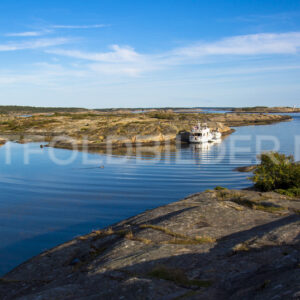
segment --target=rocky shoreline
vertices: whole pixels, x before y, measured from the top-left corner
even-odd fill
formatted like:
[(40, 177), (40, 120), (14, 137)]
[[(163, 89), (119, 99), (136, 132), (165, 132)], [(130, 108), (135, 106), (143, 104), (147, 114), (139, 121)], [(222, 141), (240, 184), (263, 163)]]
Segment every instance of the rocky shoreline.
[(25, 300), (48, 299), (207, 299), (300, 299), (300, 199), (290, 198), (272, 192), (264, 193), (247, 190), (230, 190), (219, 188), (190, 196), (180, 201), (148, 211), (118, 223), (109, 228), (97, 230), (47, 251), (17, 267), (0, 279), (0, 299), (20, 299)]
[(6, 139), (0, 138), (0, 146), (4, 145), (6, 143)]
[(219, 130), (223, 136), (230, 134), (234, 131), (232, 127), (252, 125), (262, 125), (291, 120), (290, 116), (282, 115), (260, 114), (229, 113), (223, 114), (199, 113), (189, 113), (157, 112), (152, 112), (139, 114), (127, 113), (118, 114), (104, 113), (59, 113), (50, 115), (40, 114), (33, 115), (29, 117), (10, 116), (4, 115), (0, 116), (0, 133), (1, 137), (6, 137), (15, 141), (24, 143), (28, 142), (37, 141), (49, 142), (49, 145), (54, 147), (71, 149), (75, 146), (78, 148), (87, 147), (90, 149), (106, 149), (108, 144), (115, 148), (122, 147), (127, 144), (132, 144), (145, 145), (174, 143), (181, 139), (181, 135), (187, 132), (198, 122), (206, 122), (210, 128)]

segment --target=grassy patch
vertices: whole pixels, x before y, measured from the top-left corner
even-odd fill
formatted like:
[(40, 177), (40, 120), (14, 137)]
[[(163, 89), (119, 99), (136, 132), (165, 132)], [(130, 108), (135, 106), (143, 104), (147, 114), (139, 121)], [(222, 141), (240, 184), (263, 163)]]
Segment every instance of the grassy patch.
[(152, 242), (151, 240), (144, 238), (134, 236), (133, 232), (131, 230), (127, 232), (124, 236), (125, 238), (130, 240), (137, 241), (141, 242), (145, 244), (151, 244)]
[(171, 281), (175, 283), (177, 285), (187, 287), (198, 287), (198, 288), (211, 286), (211, 281), (205, 280), (190, 279), (188, 278), (183, 270), (176, 268), (169, 268), (163, 265), (158, 265), (152, 270), (148, 273), (148, 276), (155, 278)]
[(116, 235), (123, 238), (135, 241), (138, 241), (143, 243), (147, 245), (153, 243), (151, 240), (144, 238), (140, 237), (136, 237), (131, 230), (113, 230), (110, 226), (108, 229), (104, 230), (95, 230), (90, 234), (83, 236), (78, 237), (78, 240), (82, 240), (83, 241), (89, 239), (91, 236), (93, 241), (112, 235)]
[(144, 224), (139, 226), (141, 227), (139, 228), (145, 228), (143, 229), (149, 228), (155, 230), (160, 231), (168, 235), (173, 237), (173, 239), (166, 242), (166, 243), (173, 244), (195, 244), (210, 243), (214, 243), (216, 240), (212, 238), (207, 236), (197, 237), (191, 237), (178, 233), (172, 231), (167, 228), (155, 225), (148, 224)]
[(134, 237), (133, 239), (134, 241), (138, 241), (143, 243), (147, 245), (154, 243), (150, 240), (145, 238), (138, 237)]
[(149, 113), (149, 116), (152, 118), (163, 120), (165, 119), (166, 120), (174, 120), (176, 116), (174, 113), (160, 112), (152, 112), (154, 113)]
[(45, 119), (47, 120), (39, 119), (35, 119), (31, 117), (32, 118), (24, 119), (16, 119), (2, 122), (0, 125), (4, 126), (6, 128), (5, 129), (13, 131), (20, 131), (35, 127), (42, 128), (49, 124), (58, 122), (57, 120), (53, 120)]
[(220, 200), (225, 200), (230, 198), (234, 198), (237, 199), (241, 198), (241, 194), (237, 192), (232, 192), (229, 190), (225, 188), (219, 188), (215, 191), (217, 191), (217, 196), (222, 199)]
[(281, 212), (285, 210), (285, 208), (280, 206), (266, 205), (258, 204), (260, 205), (254, 205), (254, 209), (259, 210), (260, 210), (271, 213), (276, 213)]
[(237, 245), (232, 248), (233, 251), (236, 252), (245, 252), (250, 250), (250, 249), (247, 243), (241, 243)]
[(140, 224), (140, 228), (150, 228), (155, 230), (160, 231), (168, 235), (172, 236), (176, 238), (184, 238), (182, 239), (188, 238), (184, 235), (179, 233), (176, 233), (172, 231), (167, 228), (160, 226), (148, 224), (142, 224), (141, 226)]
[(217, 191), (223, 190), (227, 190), (227, 188), (221, 186), (217, 186), (213, 189)]
[(281, 189), (276, 189), (275, 192), (276, 192), (283, 195), (290, 197), (300, 197), (300, 188), (291, 188), (289, 189), (285, 189), (287, 190)]
[(247, 207), (251, 209), (263, 211), (271, 213), (277, 213), (286, 210), (286, 208), (284, 207), (279, 206), (264, 202), (258, 203), (256, 201), (252, 201), (248, 199), (243, 199), (241, 197), (237, 198), (234, 198), (230, 200), (240, 205)]
[(200, 237), (190, 238), (186, 237), (185, 239), (181, 239), (175, 238), (166, 242), (166, 243), (171, 244), (191, 245), (201, 244), (210, 243), (214, 243), (216, 240), (210, 237), (206, 236), (202, 236)]
[(72, 114), (68, 116), (73, 120), (81, 120), (91, 118), (99, 117), (99, 115), (90, 113), (85, 113), (81, 114)]

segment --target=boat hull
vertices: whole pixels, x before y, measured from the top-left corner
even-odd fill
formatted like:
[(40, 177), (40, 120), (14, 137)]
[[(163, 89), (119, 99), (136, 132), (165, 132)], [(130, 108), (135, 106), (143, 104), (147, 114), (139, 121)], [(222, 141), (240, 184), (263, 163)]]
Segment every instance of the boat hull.
[(207, 138), (203, 138), (193, 137), (193, 136), (189, 138), (189, 142), (192, 143), (207, 143), (211, 141), (212, 139)]

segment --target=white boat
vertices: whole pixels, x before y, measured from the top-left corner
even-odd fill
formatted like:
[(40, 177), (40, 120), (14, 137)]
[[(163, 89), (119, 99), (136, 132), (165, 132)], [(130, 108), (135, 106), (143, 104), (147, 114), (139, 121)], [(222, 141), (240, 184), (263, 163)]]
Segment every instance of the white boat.
[(191, 131), (189, 138), (189, 142), (192, 143), (206, 143), (212, 140), (213, 138), (213, 136), (211, 132), (210, 131), (210, 127), (209, 129), (206, 123), (203, 124), (199, 123), (197, 124), (199, 125), (194, 126)]
[(219, 141), (221, 139), (222, 135), (219, 131), (215, 130), (217, 131), (213, 131), (212, 133), (213, 137), (213, 141)]
[(205, 143), (217, 141), (221, 139), (221, 133), (217, 131), (211, 132), (210, 128), (208, 127), (206, 123), (200, 124), (202, 123), (198, 123), (197, 125), (193, 127), (190, 133), (189, 138), (189, 142), (192, 143)]

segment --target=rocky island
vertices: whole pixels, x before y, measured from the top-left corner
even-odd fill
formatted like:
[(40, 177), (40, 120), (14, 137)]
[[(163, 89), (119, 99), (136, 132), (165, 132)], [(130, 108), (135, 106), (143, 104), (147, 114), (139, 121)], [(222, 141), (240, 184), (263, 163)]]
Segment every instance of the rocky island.
[(231, 133), (233, 131), (231, 127), (250, 125), (260, 125), (273, 123), (291, 119), (291, 116), (264, 114), (257, 114), (229, 113), (225, 114), (211, 113), (176, 113), (172, 111), (166, 111), (162, 110), (143, 113), (138, 113), (114, 111), (79, 111), (65, 112), (61, 111), (52, 113), (50, 109), (50, 112), (37, 113), (33, 112), (32, 115), (20, 115), (20, 112), (16, 113), (6, 113), (0, 115), (0, 135), (5, 138), (20, 142), (41, 141), (46, 141), (50, 142), (55, 140), (54, 147), (69, 148), (73, 145), (80, 147), (85, 143), (90, 149), (105, 148), (108, 142), (114, 147), (119, 147), (127, 143), (137, 143), (144, 144), (174, 142), (182, 132), (190, 131), (191, 127), (198, 122), (206, 122), (213, 129), (217, 129), (224, 135)]

